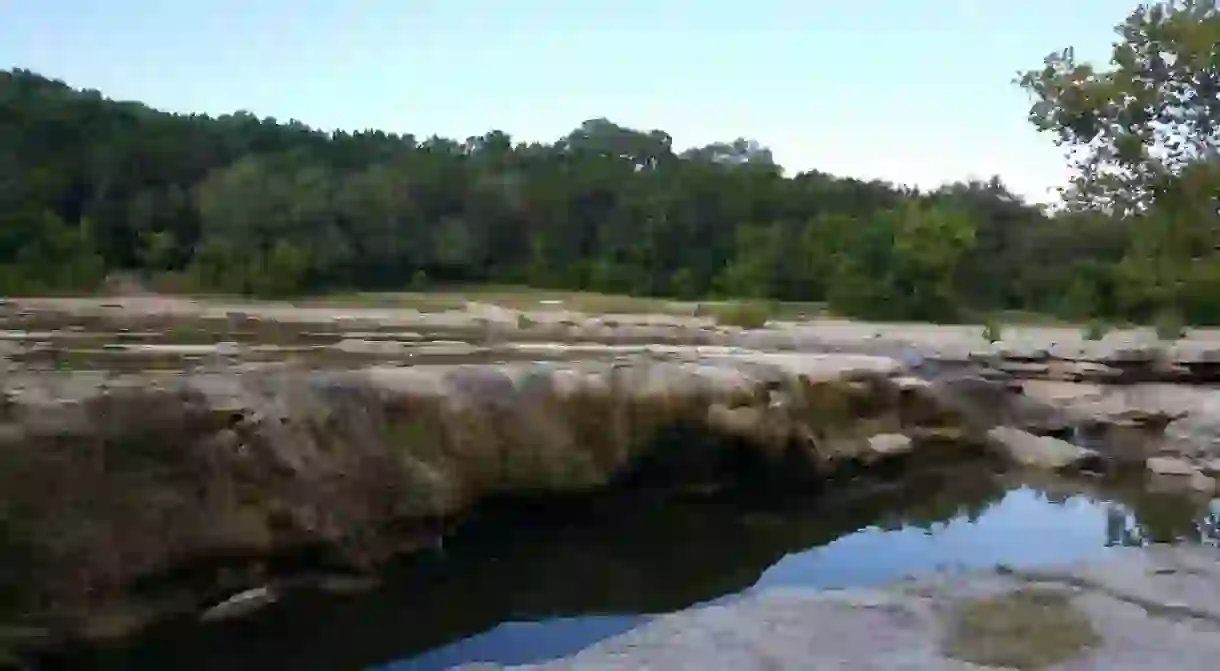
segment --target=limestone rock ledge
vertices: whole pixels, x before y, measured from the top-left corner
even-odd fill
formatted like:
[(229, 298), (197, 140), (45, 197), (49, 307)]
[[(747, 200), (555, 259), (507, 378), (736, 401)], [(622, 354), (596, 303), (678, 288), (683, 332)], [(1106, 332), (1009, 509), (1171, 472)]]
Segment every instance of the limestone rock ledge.
[(335, 565), (363, 568), (429, 541), (452, 519), (487, 497), (583, 492), (610, 486), (701, 487), (756, 483), (812, 486), (839, 471), (910, 458), (958, 459), (968, 450), (982, 451), (993, 420), (978, 418), (956, 388), (903, 376), (902, 365), (888, 358), (854, 355), (755, 353), (620, 361), (388, 367), (316, 372), (288, 368), (115, 376), (97, 372), (11, 374), (0, 380), (0, 534), (8, 567), (0, 576), (0, 591), (32, 612), (72, 618), (120, 598), (135, 580), (152, 587), (185, 570), (228, 577), (207, 582), (211, 600), (260, 585), (265, 559), (308, 551)]
[[(1100, 562), (1029, 571), (1001, 569), (992, 572), (931, 574), (882, 587), (823, 591), (795, 588), (766, 590), (726, 603), (663, 615), (635, 630), (597, 644), (569, 658), (519, 669), (602, 671), (612, 669), (723, 670), (782, 669), (906, 669), (912, 671), (965, 671), (969, 669), (1036, 668), (1057, 671), (1100, 669), (1111, 671), (1160, 669), (1211, 671), (1220, 657), (1220, 571), (1215, 548), (1154, 546), (1116, 550)], [(486, 670), (503, 668), (480, 663), (461, 668)]]

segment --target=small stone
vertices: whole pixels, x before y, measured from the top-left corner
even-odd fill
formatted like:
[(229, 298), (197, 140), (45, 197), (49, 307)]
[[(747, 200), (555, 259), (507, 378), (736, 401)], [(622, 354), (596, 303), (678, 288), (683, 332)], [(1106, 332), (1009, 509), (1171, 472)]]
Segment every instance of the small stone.
[(900, 376), (891, 379), (895, 386), (901, 391), (928, 388), (932, 383), (922, 378), (910, 376)]
[(1026, 467), (1043, 468), (1054, 470), (1078, 468), (1086, 468), (1098, 461), (1097, 453), (1068, 442), (1047, 436), (1038, 436), (1013, 427), (1002, 426), (991, 429), (987, 434), (987, 441), (991, 448), (1013, 462)]
[(900, 434), (878, 434), (869, 438), (868, 442), (870, 451), (877, 456), (888, 457), (909, 452), (912, 448), (912, 439), (906, 435)]

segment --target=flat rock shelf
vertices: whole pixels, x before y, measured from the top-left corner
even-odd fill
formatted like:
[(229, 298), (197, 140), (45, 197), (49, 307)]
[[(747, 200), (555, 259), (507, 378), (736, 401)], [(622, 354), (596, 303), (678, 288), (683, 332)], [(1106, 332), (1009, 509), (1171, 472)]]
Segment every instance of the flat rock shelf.
[[(271, 648), (220, 660), (198, 648), (192, 659), (242, 669), (293, 654), (268, 643), (289, 629), (295, 637), (331, 642), (316, 627), (359, 634), (334, 625), (333, 614), (354, 608), (353, 623), (397, 612), (418, 635), (388, 641), (372, 636), (340, 655), (301, 645), (328, 668), (390, 664), (423, 669), (470, 662), (597, 664), (577, 649), (615, 634), (645, 636), (658, 615), (712, 602), (715, 608), (756, 608), (755, 590), (792, 555), (834, 555), (877, 525), (895, 525), (879, 555), (888, 558), (868, 582), (931, 566), (898, 551), (905, 534), (1010, 523), (1023, 546), (1072, 546), (1068, 529), (1029, 536), (1021, 524), (1067, 522), (1077, 507), (1092, 512), (1089, 549), (1158, 541), (1191, 545), (1207, 542), (1220, 465), (1220, 405), (1212, 386), (1220, 377), (1220, 336), (1203, 330), (1169, 343), (1137, 328), (1090, 341), (1071, 329), (1006, 328), (1003, 342), (985, 342), (980, 327), (809, 321), (742, 330), (673, 306), (668, 314), (582, 314), (551, 305), (523, 311), (473, 301), (439, 310), (146, 297), (4, 300), (0, 308), (0, 542), (9, 561), (0, 576), (0, 651), (17, 663), (89, 659), (93, 667), (176, 640), (176, 650), (235, 630)], [(511, 587), (535, 565), (558, 577), (570, 566), (590, 590), (612, 574), (611, 596), (671, 584), (663, 599), (531, 601), (514, 589), (482, 584), (479, 592), (502, 601), (464, 620), (440, 604), (475, 602), (472, 594), (429, 587), (474, 580), (475, 568), (507, 553), (521, 561), (496, 579)], [(931, 528), (909, 517), (937, 495), (913, 494), (930, 477), (940, 491), (961, 494), (963, 481), (988, 488), (991, 503), (973, 508), (969, 496), (938, 513)], [(515, 657), (501, 627), (524, 623), (553, 632), (558, 617), (584, 633)], [(1035, 590), (1014, 602), (979, 602), (980, 613), (1044, 606), (1104, 642), (1099, 625), (1081, 625), (1072, 599)], [(965, 550), (940, 558), (984, 569), (998, 562), (1040, 564), (1102, 556), (1037, 555), (1024, 548), (996, 556)], [(434, 595), (422, 611), (390, 596), (395, 579), (412, 595)], [(531, 553), (550, 536), (558, 533), (562, 560)], [(692, 527), (716, 530), (680, 550), (672, 542)], [(616, 542), (649, 561), (612, 562)], [(757, 553), (727, 546), (719, 537), (760, 542)], [(286, 625), (287, 611), (311, 614), (308, 622)], [(753, 527), (777, 522), (784, 531), (768, 537)], [(647, 542), (613, 541), (640, 530)], [(1173, 513), (1150, 515), (1148, 500)], [(590, 530), (575, 543), (570, 525)], [(606, 562), (576, 560), (576, 549)], [(771, 514), (777, 504), (801, 511)]]

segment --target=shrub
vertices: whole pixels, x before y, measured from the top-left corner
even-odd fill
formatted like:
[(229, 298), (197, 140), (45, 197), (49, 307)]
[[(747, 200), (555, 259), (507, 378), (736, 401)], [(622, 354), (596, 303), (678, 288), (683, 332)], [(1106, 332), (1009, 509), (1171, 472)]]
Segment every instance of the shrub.
[(994, 343), (1003, 339), (1002, 332), (1002, 326), (998, 321), (993, 318), (989, 318), (983, 325), (982, 336), (988, 343)]
[(1095, 319), (1089, 321), (1082, 330), (1082, 334), (1085, 340), (1093, 341), (1102, 340), (1110, 330), (1110, 325), (1102, 320)]
[(1166, 310), (1159, 313), (1156, 317), (1153, 324), (1157, 337), (1162, 340), (1178, 340), (1185, 336), (1186, 332), (1186, 326), (1182, 316), (1179, 312), (1172, 310)]
[(728, 303), (713, 309), (713, 314), (718, 325), (737, 326), (744, 328), (763, 328), (773, 312), (765, 305), (751, 302), (749, 303)]

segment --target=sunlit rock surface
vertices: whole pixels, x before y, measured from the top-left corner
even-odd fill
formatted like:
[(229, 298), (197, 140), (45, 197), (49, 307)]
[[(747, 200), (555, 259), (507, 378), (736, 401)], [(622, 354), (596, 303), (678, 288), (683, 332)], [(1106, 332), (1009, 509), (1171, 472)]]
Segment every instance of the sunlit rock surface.
[(1220, 473), (1220, 406), (1204, 383), (1220, 377), (1220, 335), (1200, 330), (1175, 343), (1161, 342), (1144, 330), (1116, 332), (1090, 342), (1073, 329), (1006, 328), (1002, 342), (986, 343), (979, 327), (816, 321), (743, 329), (691, 314), (586, 314), (566, 309), (511, 309), (475, 301), (438, 310), (261, 303), (237, 304), (150, 296), (118, 299), (13, 299), (0, 308), (0, 518), (10, 567), (2, 587), (54, 621), (84, 617), (121, 599), (130, 585), (199, 564), (225, 566), (227, 581), (205, 589), (206, 604), (261, 586), (266, 559), (306, 552), (347, 568), (368, 569), (391, 555), (429, 545), (470, 507), (495, 496), (554, 496), (613, 487), (815, 489), (827, 480), (875, 469), (893, 474), (924, 465), (983, 455), (1025, 469), (1073, 470), (1096, 462), (1146, 470), (1155, 484), (1210, 496)]

